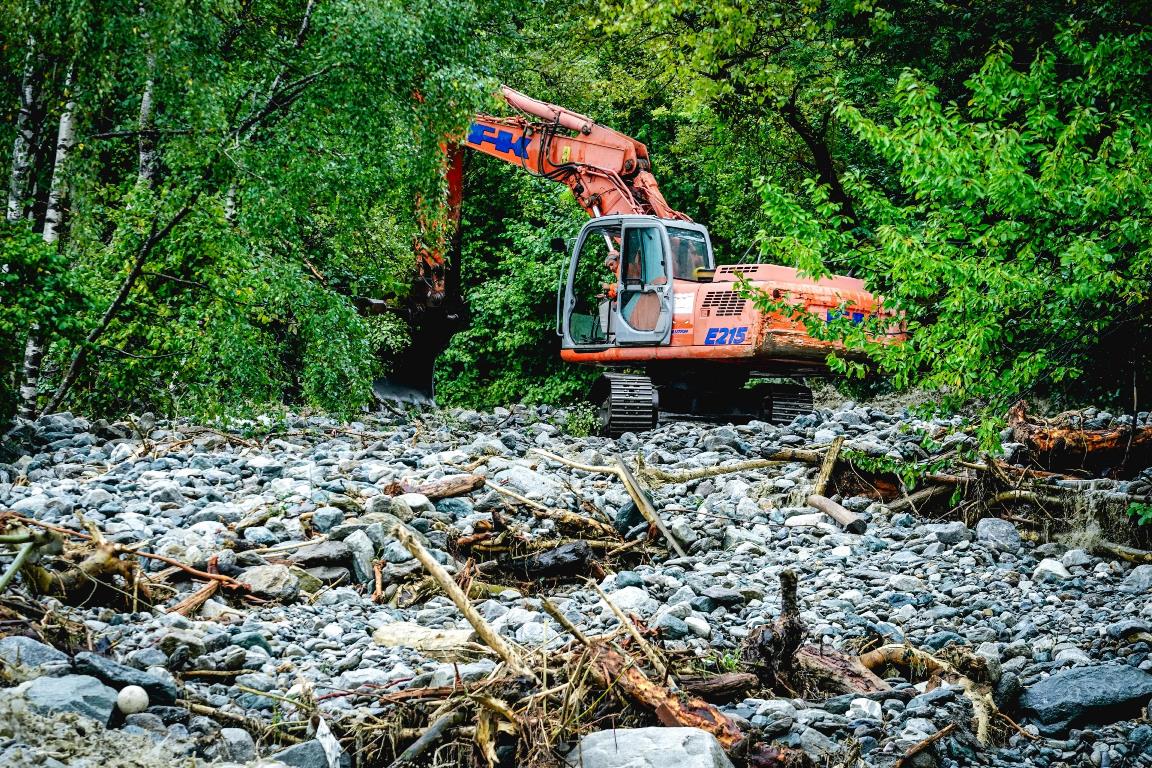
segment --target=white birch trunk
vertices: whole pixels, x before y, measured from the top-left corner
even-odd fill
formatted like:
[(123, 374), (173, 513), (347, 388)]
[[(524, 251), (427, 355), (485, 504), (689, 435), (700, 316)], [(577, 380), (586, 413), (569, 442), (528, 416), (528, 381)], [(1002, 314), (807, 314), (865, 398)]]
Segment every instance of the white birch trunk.
[[(67, 101), (59, 120), (55, 157), (42, 236), (46, 244), (57, 245), (64, 214), (63, 207), (66, 191), (65, 166), (75, 138), (75, 124), (74, 119), (75, 103), (72, 93), (73, 75), (71, 69), (65, 81), (65, 94)], [(38, 325), (32, 325), (25, 348), (22, 383), (20, 389), (20, 401), (19, 414), (22, 418), (34, 419), (38, 412), (38, 388), (42, 361), (46, 348), (46, 339), (43, 329)]]
[(14, 222), (23, 217), (28, 194), (28, 183), (31, 158), (31, 148), (35, 141), (35, 127), (32, 120), (32, 111), (35, 99), (34, 75), (33, 66), (34, 56), (33, 41), (29, 38), (29, 49), (21, 83), (20, 98), (20, 105), (15, 124), (16, 134), (13, 145), (6, 214), (7, 221)]
[(142, 3), (138, 9), (141, 19), (142, 36), (145, 44), (146, 67), (147, 75), (142, 94), (138, 122), (139, 137), (138, 142), (138, 184), (152, 186), (155, 180), (157, 165), (156, 137), (154, 131), (153, 116), (154, 87), (157, 62), (155, 46), (148, 30), (146, 7)]

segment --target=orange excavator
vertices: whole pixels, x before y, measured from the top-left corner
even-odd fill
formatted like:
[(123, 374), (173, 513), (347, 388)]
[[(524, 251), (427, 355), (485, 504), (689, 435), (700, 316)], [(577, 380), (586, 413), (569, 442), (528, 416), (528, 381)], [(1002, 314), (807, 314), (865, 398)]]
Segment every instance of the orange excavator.
[[(476, 115), (461, 143), (446, 148), (448, 188), (447, 227), (442, 226), (417, 246), (419, 274), (413, 293), (415, 327), (413, 353), (425, 358), (407, 361), (399, 368), (424, 375), (449, 338), (452, 324), (460, 322), (459, 282), (445, 256), (450, 238), (457, 237), (462, 183), (461, 148), (466, 147), (520, 166), (527, 172), (565, 184), (592, 218), (577, 235), (557, 292), (556, 326), (563, 361), (608, 369), (592, 391), (608, 435), (655, 427), (659, 412), (708, 418), (752, 417), (783, 424), (812, 409), (811, 390), (791, 378), (830, 374), (826, 362), (829, 352), (848, 354), (840, 343), (813, 339), (799, 320), (758, 310), (737, 286), (741, 279), (775, 297), (830, 318), (845, 314), (856, 322), (885, 310), (859, 279), (837, 276), (811, 280), (789, 267), (758, 263), (717, 266), (707, 228), (670, 207), (658, 188), (645, 145), (579, 114), (503, 87), (500, 94), (519, 115), (507, 117)], [(552, 248), (567, 253), (567, 244), (558, 238)], [(767, 379), (760, 386), (747, 386), (753, 378)], [(416, 387), (430, 390), (430, 376)], [(395, 386), (377, 393), (394, 396)]]

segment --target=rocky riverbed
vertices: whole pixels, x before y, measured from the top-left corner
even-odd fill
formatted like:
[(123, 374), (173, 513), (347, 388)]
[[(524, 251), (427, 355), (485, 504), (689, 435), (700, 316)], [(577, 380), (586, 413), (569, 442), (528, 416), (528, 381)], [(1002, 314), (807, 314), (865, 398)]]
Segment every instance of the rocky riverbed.
[[(202, 586), (152, 560), (143, 567), (172, 587), (156, 590), (157, 605), (146, 611), (128, 594), (119, 605), (66, 606), (53, 598), (27, 596), (19, 578), (4, 595), (44, 614), (37, 623), (4, 606), (0, 622), (0, 766), (275, 765), (324, 768), (368, 754), (352, 737), (339, 746), (329, 734), (383, 734), (395, 707), (381, 696), (485, 679), (498, 663), (484, 654), (448, 662), (413, 647), (413, 629), (470, 630), (454, 604), (433, 592), (405, 608), (405, 585), (393, 585), (374, 603), (375, 570), (421, 572), (391, 530), (406, 525), (451, 573), (463, 565), (454, 555), (456, 539), (488, 529), (495, 509), (528, 536), (554, 536), (556, 521), (528, 514), (488, 487), (434, 502), (408, 489), (448, 476), (469, 472), (549, 508), (605, 517), (630, 536), (647, 537), (620, 482), (545, 458), (536, 448), (588, 465), (604, 465), (619, 455), (671, 473), (691, 472), (846, 438), (844, 448), (881, 460), (918, 461), (976, 444), (970, 426), (961, 417), (926, 419), (846, 403), (798, 419), (790, 426), (677, 423), (623, 438), (573, 437), (568, 413), (544, 407), (428, 413), (412, 417), (375, 416), (351, 423), (313, 416), (211, 428), (144, 417), (110, 425), (60, 413), (20, 425), (6, 436), (7, 464), (0, 464), (0, 510), (77, 531), (91, 525), (110, 542), (136, 546), (201, 570), (209, 568), (251, 586), (260, 603), (238, 599), (221, 589), (188, 618), (166, 610)], [(733, 667), (743, 638), (780, 612), (779, 572), (796, 571), (808, 641), (855, 653), (886, 643), (906, 643), (935, 654), (962, 652), (986, 660), (988, 693), (1007, 718), (996, 718), (991, 746), (979, 746), (971, 732), (972, 707), (960, 688), (891, 679), (889, 692), (806, 700), (769, 694), (725, 704), (723, 712), (825, 765), (892, 765), (915, 745), (954, 723), (960, 726), (906, 763), (922, 766), (1152, 766), (1152, 566), (1099, 557), (1059, 539), (1047, 543), (984, 510), (964, 520), (924, 517), (858, 496), (838, 500), (868, 523), (865, 534), (849, 534), (805, 505), (819, 466), (784, 461), (758, 469), (660, 485), (652, 492), (657, 509), (688, 554), (678, 558), (658, 542), (641, 542), (630, 565), (604, 571), (598, 584), (619, 607), (657, 631), (667, 652), (715, 670)], [(572, 639), (542, 608), (537, 590), (510, 586), (473, 603), (503, 637), (529, 648), (559, 649)], [(560, 581), (546, 591), (562, 612), (587, 636), (609, 632), (617, 621), (597, 594), (579, 580)], [(628, 755), (586, 744), (585, 766), (645, 766), (670, 747), (658, 733)], [(1097, 481), (1094, 493), (1147, 494), (1152, 472), (1128, 481)], [(722, 765), (725, 758), (704, 750), (683, 765)], [(277, 726), (303, 721), (292, 742), (277, 741)], [(145, 690), (144, 709), (124, 692), (131, 685)]]

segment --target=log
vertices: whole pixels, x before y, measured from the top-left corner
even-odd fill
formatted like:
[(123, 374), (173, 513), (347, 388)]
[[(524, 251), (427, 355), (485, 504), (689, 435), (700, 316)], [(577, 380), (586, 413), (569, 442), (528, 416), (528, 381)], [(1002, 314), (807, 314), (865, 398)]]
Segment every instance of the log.
[(747, 697), (748, 693), (759, 685), (759, 679), (755, 674), (740, 672), (730, 672), (708, 677), (694, 678), (680, 678), (680, 688), (688, 693), (715, 704), (725, 704), (742, 700)]
[(725, 750), (731, 750), (742, 741), (743, 735), (734, 721), (701, 698), (677, 693), (648, 679), (632, 660), (603, 642), (593, 642), (589, 648), (590, 672), (599, 684), (606, 689), (617, 688), (638, 705), (653, 712), (661, 724), (672, 727), (693, 727), (712, 733)]
[(839, 454), (845, 440), (845, 436), (836, 436), (826, 452), (812, 493), (819, 496), (823, 495), (834, 471)]
[(389, 768), (397, 768), (408, 765), (415, 765), (415, 761), (434, 744), (438, 742), (450, 728), (463, 723), (465, 719), (465, 714), (462, 709), (456, 708), (441, 716), (431, 723), (415, 741), (399, 755)]
[(855, 657), (831, 648), (822, 648), (805, 645), (796, 652), (795, 664), (814, 687), (825, 693), (838, 695), (852, 693), (864, 694), (890, 690), (890, 686), (883, 680), (866, 667)]
[(1152, 458), (1152, 427), (1121, 426), (1104, 429), (1086, 429), (1082, 427), (1083, 415), (1073, 411), (1064, 412), (1048, 420), (1029, 415), (1027, 401), (1021, 400), (1009, 408), (1007, 422), (1015, 441), (1024, 444), (1047, 469), (1060, 470), (1073, 468), (1112, 469), (1121, 468), (1127, 465), (1144, 467), (1147, 458)]
[(498, 564), (501, 569), (525, 580), (542, 579), (546, 578), (585, 577), (591, 568), (593, 561), (593, 551), (587, 541), (573, 541), (536, 553), (503, 561)]
[(867, 528), (866, 522), (861, 518), (830, 499), (814, 494), (809, 496), (807, 500), (808, 504), (836, 521), (845, 531), (855, 534), (864, 534)]
[(415, 492), (423, 495), (432, 501), (463, 495), (474, 492), (485, 485), (485, 480), (483, 476), (472, 474), (458, 474), (448, 476), (419, 485)]
[(406, 493), (417, 493), (425, 496), (431, 501), (468, 494), (484, 486), (485, 482), (484, 477), (473, 474), (457, 474), (417, 484), (411, 481), (402, 480), (388, 484), (383, 490), (387, 494), (394, 496)]

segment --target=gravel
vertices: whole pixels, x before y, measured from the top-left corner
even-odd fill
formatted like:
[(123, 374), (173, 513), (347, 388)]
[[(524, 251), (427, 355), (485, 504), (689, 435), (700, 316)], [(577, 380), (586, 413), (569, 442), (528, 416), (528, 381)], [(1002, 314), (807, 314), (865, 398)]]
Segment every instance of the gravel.
[[(245, 433), (138, 417), (142, 431), (61, 413), (17, 425), (0, 471), (0, 505), (51, 524), (80, 528), (77, 512), (115, 541), (237, 577), (268, 602), (249, 605), (221, 591), (191, 618), (125, 607), (68, 608), (48, 598), (47, 607), (84, 627), (94, 652), (67, 655), (28, 638), (0, 638), (0, 681), (26, 686), (0, 689), (0, 703), (20, 700), (49, 712), (80, 711), (120, 733), (155, 744), (181, 760), (217, 765), (275, 758), (287, 765), (328, 767), (320, 741), (280, 747), (237, 725), (245, 719), (271, 723), (300, 717), (290, 700), (311, 695), (328, 723), (388, 716), (379, 693), (485, 677), (493, 668), (487, 659), (445, 660), (432, 641), (402, 641), (381, 628), (403, 625), (468, 636), (470, 628), (446, 598), (437, 595), (406, 607), (371, 602), (374, 559), (419, 578), (423, 572), (387, 532), (405, 523), (452, 573), (458, 568), (447, 542), (483, 529), (504, 500), (482, 490), (467, 497), (433, 502), (410, 489), (449, 475), (472, 470), (547, 506), (585, 514), (591, 506), (635, 537), (648, 532), (621, 485), (541, 459), (533, 446), (596, 465), (622, 454), (675, 473), (725, 465), (844, 434), (847, 448), (887, 458), (921, 459), (926, 437), (949, 449), (971, 443), (971, 428), (959, 417), (927, 418), (844, 403), (778, 427), (756, 422), (736, 427), (677, 422), (615, 440), (566, 436), (563, 412), (544, 407), (426, 413), (414, 420), (376, 416), (349, 423), (318, 416), (263, 419), (230, 427)], [(735, 654), (743, 638), (779, 613), (778, 573), (795, 569), (809, 642), (847, 650), (901, 641), (946, 654), (959, 648), (986, 659), (996, 702), (1035, 739), (1005, 727), (999, 743), (984, 751), (964, 737), (947, 739), (920, 759), (937, 766), (1151, 766), (1152, 731), (1138, 722), (1152, 698), (1152, 565), (1137, 566), (1034, 540), (1006, 520), (948, 521), (923, 519), (862, 497), (837, 499), (869, 523), (864, 535), (849, 534), (804, 504), (818, 468), (793, 461), (754, 471), (663, 485), (653, 491), (654, 502), (689, 553), (684, 559), (655, 556), (601, 579), (600, 586), (618, 607), (659, 630), (668, 649), (708, 664)], [(723, 711), (824, 762), (856, 744), (866, 765), (891, 765), (908, 747), (951, 723), (968, 724), (972, 712), (960, 690), (895, 682), (887, 695), (827, 699), (755, 698), (729, 704)], [(475, 603), (504, 637), (532, 647), (558, 649), (568, 637), (533, 596), (509, 589)], [(594, 590), (575, 582), (551, 590), (553, 601), (587, 634), (609, 632), (617, 621)], [(147, 689), (153, 706), (130, 719), (111, 715), (117, 692), (129, 684)], [(554, 522), (505, 511), (528, 536), (552, 534)], [(1094, 481), (1092, 493), (1129, 493), (1135, 481)], [(214, 720), (171, 704), (178, 697), (225, 713)], [(189, 595), (199, 584), (172, 579), (178, 590), (166, 605)], [(1117, 706), (1086, 692), (1109, 690)], [(184, 675), (189, 669), (227, 674)]]

